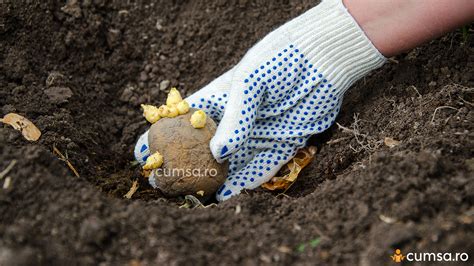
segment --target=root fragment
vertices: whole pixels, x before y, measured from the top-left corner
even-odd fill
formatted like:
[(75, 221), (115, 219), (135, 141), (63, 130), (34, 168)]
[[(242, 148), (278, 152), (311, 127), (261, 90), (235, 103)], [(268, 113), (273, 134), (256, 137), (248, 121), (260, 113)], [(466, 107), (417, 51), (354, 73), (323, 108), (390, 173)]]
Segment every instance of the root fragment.
[(433, 113), (431, 121), (432, 124), (436, 124), (434, 123), (436, 115), (439, 110), (446, 109), (450, 109), (458, 111), (460, 109), (455, 108), (451, 106), (441, 106), (437, 107)]
[(54, 145), (53, 147), (53, 153), (57, 153), (56, 154), (60, 160), (65, 162), (66, 164), (74, 174), (76, 177), (80, 177), (79, 173), (78, 172), (69, 160), (67, 156), (64, 156)]
[(135, 181), (133, 181), (132, 185), (129, 191), (123, 196), (124, 198), (131, 199), (131, 198), (136, 191), (137, 191), (138, 187), (139, 187), (138, 182), (136, 179)]
[(16, 165), (17, 161), (18, 160), (13, 159), (5, 169), (1, 172), (0, 173), (0, 180), (2, 180), (13, 168)]
[(375, 138), (366, 134), (360, 132), (360, 128), (359, 124), (361, 120), (358, 118), (358, 114), (354, 114), (354, 122), (351, 126), (351, 128), (345, 127), (336, 122), (336, 124), (342, 131), (351, 134), (355, 139), (358, 144), (357, 148), (351, 145), (348, 146), (356, 153), (363, 151), (373, 152), (374, 151), (382, 144), (382, 141)]

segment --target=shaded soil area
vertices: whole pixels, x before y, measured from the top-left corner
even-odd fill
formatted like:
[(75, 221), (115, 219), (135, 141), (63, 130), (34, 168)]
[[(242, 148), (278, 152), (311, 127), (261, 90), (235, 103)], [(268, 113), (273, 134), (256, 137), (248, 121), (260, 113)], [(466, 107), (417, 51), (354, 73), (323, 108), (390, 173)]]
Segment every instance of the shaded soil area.
[[(201, 1), (109, 1), (105, 0), (63, 1), (33, 1), (7, 1), (2, 4), (0, 34), (0, 98), (1, 114), (16, 112), (30, 118), (44, 133), (38, 143), (27, 143), (18, 132), (7, 126), (0, 126), (0, 172), (16, 159), (16, 164), (0, 183), (8, 178), (12, 183), (0, 189), (0, 265), (151, 265), (258, 264), (279, 265), (391, 265), (390, 257), (396, 247), (405, 252), (467, 252), (474, 260), (474, 110), (474, 40), (471, 28), (466, 28), (467, 35), (459, 30), (400, 56), (357, 83), (345, 96), (345, 102), (336, 124), (326, 132), (310, 140), (318, 149), (318, 155), (284, 196), (257, 188), (211, 208), (180, 209), (178, 200), (167, 200), (145, 183), (132, 159), (133, 142), (146, 127), (139, 105), (143, 103), (161, 104), (170, 86), (177, 86), (186, 94), (192, 93), (234, 65), (255, 42), (277, 26), (315, 5), (318, 1)], [(81, 176), (77, 178), (61, 159), (52, 153), (53, 146), (65, 154)], [(140, 187), (130, 200), (122, 197), (138, 178)], [(386, 145), (386, 137), (400, 142), (392, 149)]]

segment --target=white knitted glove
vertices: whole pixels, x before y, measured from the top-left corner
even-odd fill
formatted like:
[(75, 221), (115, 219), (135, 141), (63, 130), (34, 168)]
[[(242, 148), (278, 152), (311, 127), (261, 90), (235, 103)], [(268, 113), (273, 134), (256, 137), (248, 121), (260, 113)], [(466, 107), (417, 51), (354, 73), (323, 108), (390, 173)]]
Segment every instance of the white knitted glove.
[(217, 193), (217, 199), (221, 201), (239, 193), (243, 189), (253, 189), (268, 181), (286, 163), (293, 157), (297, 149), (303, 147), (310, 136), (325, 130), (333, 123), (341, 105), (343, 95), (349, 86), (372, 70), (383, 65), (385, 59), (372, 44), (343, 5), (341, 0), (327, 0), (273, 31), (253, 47), (235, 67), (187, 99), (191, 106), (202, 109), (220, 123), (214, 137), (211, 141), (210, 148), (214, 156), (219, 162), (228, 159), (230, 163), (229, 175), (226, 182)]

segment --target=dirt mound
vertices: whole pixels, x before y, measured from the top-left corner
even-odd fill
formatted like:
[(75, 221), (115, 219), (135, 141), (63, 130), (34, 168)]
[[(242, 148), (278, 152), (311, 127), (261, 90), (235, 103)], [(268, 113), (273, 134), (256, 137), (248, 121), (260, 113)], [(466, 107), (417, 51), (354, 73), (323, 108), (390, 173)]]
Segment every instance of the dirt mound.
[[(190, 94), (230, 68), (261, 37), (290, 18), (315, 5), (317, 1), (179, 1), (127, 1), (85, 0), (71, 1), (66, 5), (57, 1), (6, 1), (0, 16), (0, 103), (2, 114), (17, 112), (32, 120), (44, 132), (38, 144), (27, 143), (18, 132), (8, 127), (0, 128), (0, 172), (14, 159), (18, 162), (8, 174), (12, 181), (9, 187), (0, 190), (0, 265), (75, 264), (186, 265), (225, 264), (344, 264), (379, 265), (388, 264), (396, 246), (403, 251), (469, 252), (473, 258), (474, 181), (473, 138), (474, 37), (457, 31), (401, 56), (357, 83), (345, 97), (344, 105), (335, 125), (310, 141), (320, 149), (315, 160), (284, 196), (258, 189), (207, 209), (179, 209), (177, 202), (167, 200), (148, 186), (133, 163), (132, 152), (134, 141), (147, 127), (138, 107), (142, 103), (161, 104), (170, 86), (177, 86)], [(52, 154), (53, 145), (64, 153), (81, 175), (76, 178), (66, 165)], [(138, 190), (129, 201), (122, 198), (136, 179), (140, 180)], [(386, 137), (400, 142), (391, 148), (386, 145)]]

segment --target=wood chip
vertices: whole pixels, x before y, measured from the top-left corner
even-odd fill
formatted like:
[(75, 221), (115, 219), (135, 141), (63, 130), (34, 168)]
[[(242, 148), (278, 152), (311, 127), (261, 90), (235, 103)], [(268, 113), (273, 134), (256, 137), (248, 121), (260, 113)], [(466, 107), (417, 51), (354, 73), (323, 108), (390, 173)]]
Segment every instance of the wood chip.
[(24, 117), (15, 113), (9, 113), (2, 118), (4, 119), (0, 119), (0, 122), (11, 125), (13, 128), (21, 132), (24, 138), (30, 141), (36, 141), (40, 138), (41, 134), (41, 132), (31, 121)]
[(131, 198), (136, 191), (137, 191), (138, 187), (139, 187), (138, 182), (136, 179), (135, 182), (134, 180), (130, 189), (124, 196), (124, 198), (131, 199)]
[(382, 214), (380, 214), (379, 217), (380, 220), (388, 224), (392, 224), (398, 221), (394, 218), (389, 217)]
[(3, 185), (3, 189), (7, 189), (10, 188), (11, 182), (11, 177), (9, 176), (7, 177), (6, 177)]
[(390, 137), (385, 137), (384, 140), (384, 144), (390, 148), (393, 148), (399, 145), (401, 142)]

